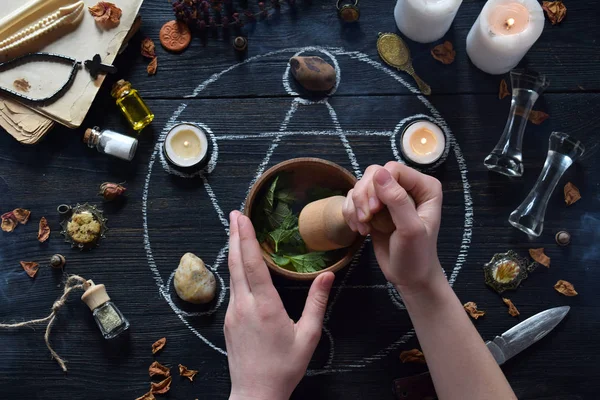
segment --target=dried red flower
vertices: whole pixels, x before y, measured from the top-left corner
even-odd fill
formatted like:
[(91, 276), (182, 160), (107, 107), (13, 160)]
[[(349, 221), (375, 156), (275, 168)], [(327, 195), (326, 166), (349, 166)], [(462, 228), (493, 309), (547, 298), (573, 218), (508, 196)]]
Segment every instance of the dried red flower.
[(569, 206), (581, 199), (581, 195), (579, 190), (575, 185), (570, 182), (569, 182), (565, 185), (564, 190), (564, 196), (566, 205)]
[(477, 304), (473, 302), (468, 302), (463, 305), (463, 306), (466, 311), (472, 318), (476, 320), (481, 317), (485, 315), (485, 311), (477, 309)]
[(508, 311), (511, 316), (515, 317), (519, 315), (520, 315), (520, 313), (516, 307), (514, 305), (511, 300), (506, 298), (502, 298), (503, 302), (509, 307)]
[(433, 58), (447, 65), (452, 63), (454, 60), (457, 52), (453, 48), (453, 44), (449, 41), (445, 41), (445, 42), (434, 47), (431, 51)]
[(550, 267), (550, 265), (551, 259), (544, 252), (544, 248), (539, 248), (535, 249), (529, 249), (529, 253), (532, 259), (548, 268)]
[(193, 381), (194, 378), (198, 372), (197, 370), (191, 370), (181, 364), (179, 364), (179, 372), (180, 376), (186, 377), (191, 381)]
[(20, 262), (20, 263), (22, 267), (25, 271), (29, 277), (34, 278), (36, 275), (39, 269), (39, 264), (35, 262), (21, 261)]
[(47, 221), (45, 217), (41, 217), (39, 224), (38, 237), (38, 241), (41, 243), (45, 242), (49, 237), (51, 231)]
[(20, 208), (17, 208), (12, 211), (15, 218), (20, 224), (26, 224), (28, 221), (31, 214), (32, 213), (28, 210)]
[(166, 343), (166, 337), (163, 337), (152, 344), (152, 353), (155, 354), (161, 350), (162, 350)]
[(103, 197), (107, 201), (111, 201), (122, 195), (126, 192), (126, 188), (120, 184), (108, 182), (105, 182), (100, 185), (99, 195)]
[(417, 363), (426, 364), (426, 361), (424, 355), (420, 350), (416, 349), (411, 349), (413, 350), (406, 351), (402, 351), (400, 354), (400, 359), (403, 363), (407, 363), (412, 362)]

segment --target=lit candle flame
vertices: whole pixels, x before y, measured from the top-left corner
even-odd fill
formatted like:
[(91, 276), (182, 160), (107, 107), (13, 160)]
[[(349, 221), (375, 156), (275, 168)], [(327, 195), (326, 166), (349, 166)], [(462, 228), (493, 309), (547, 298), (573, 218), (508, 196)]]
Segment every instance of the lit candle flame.
[(425, 145), (427, 143), (427, 139), (426, 138), (422, 138), (421, 140), (421, 144)]
[(185, 146), (183, 147), (189, 147), (190, 144), (189, 141), (184, 141), (183, 145)]
[(508, 18), (505, 23), (505, 26), (507, 30), (510, 30), (515, 23), (515, 19), (513, 18)]

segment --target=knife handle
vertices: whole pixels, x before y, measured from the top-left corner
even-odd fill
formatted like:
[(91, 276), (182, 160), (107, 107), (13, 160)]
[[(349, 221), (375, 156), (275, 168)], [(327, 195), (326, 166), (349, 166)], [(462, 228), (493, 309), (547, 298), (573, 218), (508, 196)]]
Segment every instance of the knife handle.
[(393, 392), (396, 399), (401, 400), (436, 400), (437, 396), (431, 376), (428, 372), (403, 378), (395, 379), (393, 382)]

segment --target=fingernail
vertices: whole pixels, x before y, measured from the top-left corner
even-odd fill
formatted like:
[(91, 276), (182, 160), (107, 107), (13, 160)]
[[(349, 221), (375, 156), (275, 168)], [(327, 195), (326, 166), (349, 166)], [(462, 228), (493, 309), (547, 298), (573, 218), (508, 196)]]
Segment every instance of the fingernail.
[(334, 274), (330, 272), (327, 272), (323, 274), (325, 276), (322, 278), (321, 285), (322, 283), (322, 288), (329, 290), (332, 285), (335, 278), (335, 276)]
[(368, 232), (369, 230), (367, 225), (363, 223), (359, 223), (358, 226), (359, 233), (363, 236), (365, 236), (370, 232)]
[(376, 209), (378, 205), (378, 201), (377, 198), (373, 197), (370, 197), (369, 200), (369, 205), (371, 209), (372, 210)]
[(381, 170), (377, 171), (374, 177), (375, 182), (381, 186), (385, 186), (391, 179), (391, 175), (388, 171), (384, 169), (379, 169)]
[(357, 211), (357, 215), (360, 221), (362, 221), (366, 220), (367, 216), (367, 215), (363, 210), (359, 208)]

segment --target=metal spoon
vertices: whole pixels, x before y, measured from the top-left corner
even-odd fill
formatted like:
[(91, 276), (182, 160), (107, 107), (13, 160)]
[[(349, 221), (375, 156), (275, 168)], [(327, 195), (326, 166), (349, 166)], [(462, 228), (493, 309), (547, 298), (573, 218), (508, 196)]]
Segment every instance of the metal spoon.
[(413, 67), (409, 49), (405, 42), (397, 35), (393, 33), (378, 33), (377, 49), (379, 54), (383, 61), (389, 65), (397, 69), (405, 72), (412, 76), (416, 82), (421, 92), (425, 95), (431, 95), (431, 89), (415, 72)]

